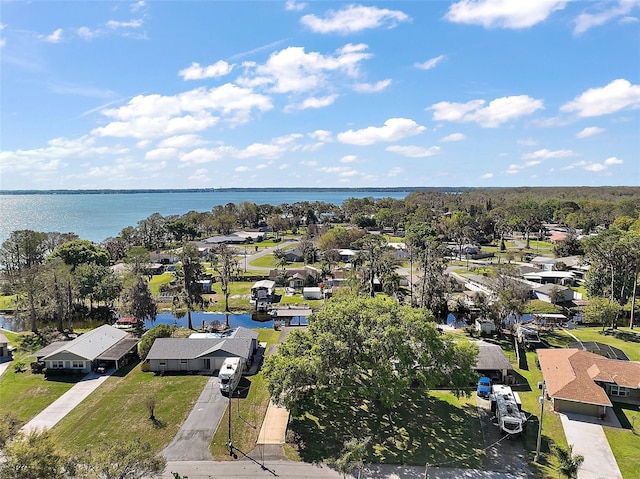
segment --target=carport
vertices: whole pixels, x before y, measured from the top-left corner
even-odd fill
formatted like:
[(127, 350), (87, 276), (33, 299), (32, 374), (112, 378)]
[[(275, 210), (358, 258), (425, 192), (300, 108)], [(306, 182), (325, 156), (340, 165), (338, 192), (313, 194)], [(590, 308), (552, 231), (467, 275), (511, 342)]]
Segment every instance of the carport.
[(136, 349), (139, 339), (127, 337), (121, 340), (96, 358), (97, 363), (104, 362), (111, 366), (114, 366), (116, 370), (129, 363), (132, 357), (136, 355)]

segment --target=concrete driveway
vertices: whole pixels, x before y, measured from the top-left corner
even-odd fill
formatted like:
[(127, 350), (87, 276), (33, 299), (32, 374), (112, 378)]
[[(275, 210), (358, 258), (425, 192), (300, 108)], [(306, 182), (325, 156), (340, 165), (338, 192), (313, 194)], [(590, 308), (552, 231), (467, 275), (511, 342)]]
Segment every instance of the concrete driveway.
[(601, 478), (614, 479), (622, 479), (622, 476), (603, 429), (602, 424), (614, 427), (621, 427), (619, 422), (612, 409), (608, 408), (606, 421), (590, 416), (570, 413), (559, 413), (568, 444), (573, 444), (573, 453), (583, 455), (585, 459), (578, 472), (578, 479), (597, 479)]
[(186, 420), (171, 443), (160, 453), (169, 461), (213, 461), (209, 449), (209, 445), (228, 404), (228, 398), (221, 394), (218, 377), (211, 377), (208, 381)]
[(116, 370), (111, 369), (104, 374), (90, 373), (72, 387), (65, 393), (36, 416), (23, 427), (22, 431), (27, 432), (38, 430), (50, 429), (54, 426), (87, 397)]

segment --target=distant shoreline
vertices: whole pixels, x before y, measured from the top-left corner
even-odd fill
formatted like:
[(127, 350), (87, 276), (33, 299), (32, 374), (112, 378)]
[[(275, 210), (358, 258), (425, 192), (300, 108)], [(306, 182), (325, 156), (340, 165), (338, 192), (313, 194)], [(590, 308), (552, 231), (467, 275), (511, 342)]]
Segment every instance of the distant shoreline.
[(351, 188), (345, 187), (311, 187), (307, 188), (301, 187), (267, 187), (263, 188), (204, 188), (182, 189), (92, 189), (70, 190), (65, 189), (61, 190), (0, 190), (0, 195), (50, 195), (54, 194), (65, 195), (88, 194), (144, 194), (167, 193), (214, 193), (237, 192), (341, 192), (347, 191), (362, 192), (386, 192), (409, 192), (431, 190), (431, 191), (450, 192), (470, 191), (478, 189), (473, 187), (355, 187)]

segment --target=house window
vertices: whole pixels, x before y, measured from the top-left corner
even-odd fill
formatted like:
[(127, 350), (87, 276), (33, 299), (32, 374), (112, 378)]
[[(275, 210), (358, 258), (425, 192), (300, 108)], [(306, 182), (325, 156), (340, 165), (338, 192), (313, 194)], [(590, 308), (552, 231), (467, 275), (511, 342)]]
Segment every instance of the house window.
[(70, 367), (80, 369), (84, 368), (84, 361), (79, 361), (75, 360), (73, 361), (72, 362), (72, 366)]
[(180, 362), (182, 364), (187, 364), (188, 362), (188, 360), (186, 359), (181, 359)]
[(159, 361), (159, 366), (162, 367), (166, 367), (166, 361)]
[(55, 361), (51, 361), (51, 368), (54, 369), (63, 369), (64, 367), (64, 361), (60, 360), (53, 360)]
[(629, 396), (629, 390), (628, 388), (616, 385), (612, 385), (611, 388), (610, 393), (612, 396), (625, 397)]

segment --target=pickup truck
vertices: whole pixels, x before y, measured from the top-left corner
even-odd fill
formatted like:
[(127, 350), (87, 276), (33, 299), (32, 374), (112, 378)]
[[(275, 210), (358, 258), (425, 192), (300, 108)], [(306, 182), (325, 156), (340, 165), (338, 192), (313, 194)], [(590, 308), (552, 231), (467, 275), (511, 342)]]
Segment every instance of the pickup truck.
[(491, 393), (492, 383), (491, 379), (484, 376), (479, 379), (477, 386), (477, 396), (488, 399)]

